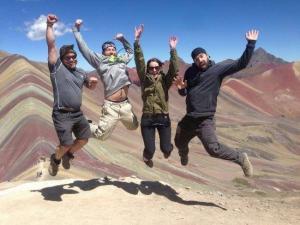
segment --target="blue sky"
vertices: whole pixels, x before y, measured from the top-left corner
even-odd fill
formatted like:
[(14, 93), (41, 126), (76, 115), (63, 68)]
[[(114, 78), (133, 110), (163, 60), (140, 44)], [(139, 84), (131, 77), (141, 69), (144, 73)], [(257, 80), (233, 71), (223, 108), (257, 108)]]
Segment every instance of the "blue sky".
[[(225, 1), (217, 0), (174, 1), (164, 0), (140, 1), (110, 0), (103, 1), (89, 0), (82, 1), (73, 0), (0, 0), (1, 5), (0, 12), (0, 25), (1, 29), (0, 42), (0, 50), (23, 55), (32, 60), (47, 62), (47, 48), (45, 39), (35, 40), (44, 37), (43, 30), (39, 30), (41, 21), (49, 13), (55, 13), (60, 19), (61, 24), (60, 30), (63, 35), (57, 37), (57, 47), (69, 43), (75, 43), (73, 34), (69, 31), (76, 18), (81, 18), (84, 22), (82, 33), (90, 48), (100, 53), (100, 46), (104, 41), (111, 40), (117, 32), (122, 32), (132, 44), (134, 40), (134, 26), (143, 23), (145, 27), (141, 42), (146, 59), (156, 57), (166, 61), (169, 57), (168, 37), (175, 34), (179, 39), (177, 50), (180, 57), (187, 63), (191, 63), (190, 51), (194, 48), (200, 46), (206, 49), (213, 59), (217, 62), (229, 58), (235, 59), (241, 55), (246, 43), (244, 35), (247, 30), (255, 28), (261, 31), (257, 47), (262, 47), (269, 52), (288, 61), (300, 61), (300, 1), (294, 0), (257, 0), (247, 1), (229, 0)], [(79, 66), (87, 70), (93, 70), (82, 57), (79, 57)], [(134, 66), (133, 60), (128, 66)], [(118, 43), (117, 47), (122, 48)]]

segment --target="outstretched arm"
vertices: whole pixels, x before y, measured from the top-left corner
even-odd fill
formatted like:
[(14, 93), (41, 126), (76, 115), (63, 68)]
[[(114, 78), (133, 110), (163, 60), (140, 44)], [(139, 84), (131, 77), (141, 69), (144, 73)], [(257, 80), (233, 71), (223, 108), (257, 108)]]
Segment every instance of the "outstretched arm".
[(257, 40), (259, 35), (259, 31), (255, 30), (249, 30), (245, 35), (247, 42), (248, 42), (245, 50), (240, 58), (232, 63), (225, 65), (223, 71), (221, 75), (222, 78), (226, 76), (230, 75), (241, 70), (245, 68), (249, 62), (252, 56), (255, 46), (255, 44)]
[(141, 83), (145, 75), (146, 71), (146, 67), (144, 58), (141, 46), (140, 47), (139, 41), (144, 29), (144, 26), (142, 25), (138, 25), (140, 26), (135, 27), (135, 34), (134, 51), (134, 56), (136, 67), (137, 72)]
[(173, 78), (177, 75), (178, 71), (178, 60), (176, 48), (178, 41), (177, 37), (173, 36), (171, 36), (169, 40), (170, 52), (170, 59), (169, 68), (167, 74), (167, 84), (168, 88), (170, 88), (172, 84), (173, 80)]
[(122, 56), (122, 60), (127, 64), (132, 59), (133, 55), (133, 51), (131, 46), (129, 42), (127, 41), (122, 33), (117, 33), (114, 38), (116, 40), (120, 41), (122, 44), (126, 52), (126, 54)]
[(93, 68), (97, 69), (99, 66), (101, 62), (101, 58), (93, 51), (89, 48), (87, 44), (84, 40), (80, 32), (81, 24), (82, 26), (83, 22), (81, 19), (77, 19), (75, 22), (73, 29), (73, 33), (77, 43), (78, 47), (80, 51), (83, 56)]
[(46, 40), (48, 48), (48, 63), (51, 65), (55, 64), (57, 60), (58, 56), (56, 47), (55, 42), (55, 37), (54, 33), (53, 26), (58, 20), (58, 18), (53, 14), (49, 14), (47, 17), (47, 21), (46, 36)]

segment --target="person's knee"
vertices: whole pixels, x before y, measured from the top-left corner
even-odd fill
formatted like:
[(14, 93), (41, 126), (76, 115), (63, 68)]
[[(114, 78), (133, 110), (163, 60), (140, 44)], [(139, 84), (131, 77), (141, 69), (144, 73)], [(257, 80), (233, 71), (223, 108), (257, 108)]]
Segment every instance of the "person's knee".
[(88, 143), (88, 139), (79, 139), (78, 142), (83, 146), (87, 144)]
[(71, 146), (72, 146), (74, 142), (70, 142), (66, 143), (61, 143), (57, 148), (57, 150), (62, 150), (60, 151), (69, 150), (67, 149), (71, 148)]
[(135, 130), (139, 127), (139, 123), (136, 117), (134, 117), (132, 122), (127, 124), (126, 127), (128, 130)]
[(220, 154), (220, 147), (219, 143), (209, 143), (206, 147), (207, 152), (213, 157), (218, 157)]
[(137, 121), (135, 122), (134, 122), (126, 127), (128, 128), (126, 129), (131, 130), (136, 130), (139, 126), (139, 122)]
[(60, 137), (60, 141), (59, 148), (64, 148), (62, 149), (67, 148), (68, 148), (74, 144), (74, 141), (72, 136), (63, 136), (65, 137)]

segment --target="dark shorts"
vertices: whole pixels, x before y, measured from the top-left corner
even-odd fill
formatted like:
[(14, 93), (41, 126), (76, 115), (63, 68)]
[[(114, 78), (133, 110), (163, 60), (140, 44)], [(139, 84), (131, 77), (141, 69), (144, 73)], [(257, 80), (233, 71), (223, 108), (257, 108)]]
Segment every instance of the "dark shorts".
[(52, 116), (54, 126), (61, 145), (65, 146), (72, 145), (74, 141), (72, 135), (72, 131), (77, 139), (87, 139), (91, 137), (91, 133), (89, 124), (88, 122), (81, 111), (77, 112), (67, 112), (53, 111)]

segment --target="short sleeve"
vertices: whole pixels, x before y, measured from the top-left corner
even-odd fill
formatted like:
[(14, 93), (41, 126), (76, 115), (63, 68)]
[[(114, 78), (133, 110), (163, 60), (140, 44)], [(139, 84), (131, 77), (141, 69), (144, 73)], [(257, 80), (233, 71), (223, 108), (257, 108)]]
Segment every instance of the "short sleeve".
[(56, 73), (57, 69), (61, 63), (62, 63), (60, 59), (58, 58), (55, 64), (50, 64), (48, 61), (48, 67), (51, 74), (52, 74)]

